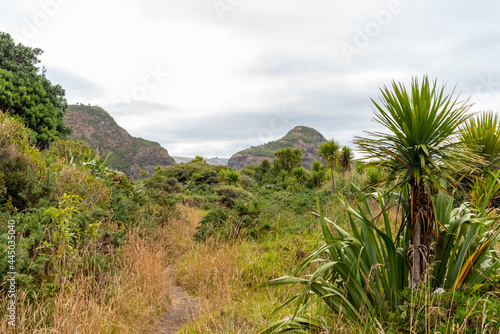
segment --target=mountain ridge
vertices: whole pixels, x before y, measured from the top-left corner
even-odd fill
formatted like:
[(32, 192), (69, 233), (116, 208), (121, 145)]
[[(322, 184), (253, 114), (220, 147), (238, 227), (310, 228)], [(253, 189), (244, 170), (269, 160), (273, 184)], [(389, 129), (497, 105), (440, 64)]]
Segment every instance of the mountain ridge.
[(171, 165), (176, 164), (173, 158), (169, 155), (167, 150), (158, 143), (138, 137), (133, 137), (124, 129), (118, 125), (111, 115), (101, 108), (97, 106), (86, 106), (81, 104), (79, 105), (69, 105), (65, 117), (65, 121), (69, 126), (73, 127), (73, 139), (80, 140), (87, 143), (98, 152), (101, 156), (110, 154), (109, 162), (111, 167), (116, 169), (125, 173), (130, 177), (137, 178), (143, 168), (150, 177), (154, 172), (154, 168), (158, 165), (165, 167)]

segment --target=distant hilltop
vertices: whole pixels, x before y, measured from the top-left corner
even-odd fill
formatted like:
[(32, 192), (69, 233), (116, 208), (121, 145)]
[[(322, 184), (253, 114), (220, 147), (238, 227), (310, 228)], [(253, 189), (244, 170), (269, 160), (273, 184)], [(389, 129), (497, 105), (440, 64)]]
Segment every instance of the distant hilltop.
[(109, 162), (111, 167), (116, 169), (125, 173), (130, 177), (137, 178), (143, 168), (150, 177), (154, 172), (154, 168), (158, 165), (165, 167), (176, 163), (165, 148), (162, 147), (159, 143), (131, 136), (126, 130), (119, 126), (111, 116), (103, 109), (96, 106), (74, 105), (68, 105), (67, 112), (65, 118), (65, 123), (73, 128), (73, 138), (87, 143), (93, 148), (102, 156), (110, 155)]
[(240, 170), (247, 166), (261, 163), (265, 158), (272, 162), (274, 158), (274, 152), (281, 149), (288, 147), (295, 149), (300, 148), (302, 151), (302, 164), (305, 168), (310, 169), (313, 162), (317, 157), (317, 150), (320, 144), (327, 141), (323, 135), (314, 129), (306, 126), (297, 126), (288, 132), (285, 136), (278, 140), (267, 143), (262, 145), (251, 147), (236, 153), (229, 159), (228, 166), (236, 170)]
[[(219, 165), (226, 166), (228, 163), (229, 158), (225, 158), (213, 157), (212, 158), (204, 157), (204, 159), (208, 164), (215, 165)], [(191, 157), (187, 157), (173, 156), (171, 157), (178, 163), (186, 163), (191, 161), (195, 158)]]

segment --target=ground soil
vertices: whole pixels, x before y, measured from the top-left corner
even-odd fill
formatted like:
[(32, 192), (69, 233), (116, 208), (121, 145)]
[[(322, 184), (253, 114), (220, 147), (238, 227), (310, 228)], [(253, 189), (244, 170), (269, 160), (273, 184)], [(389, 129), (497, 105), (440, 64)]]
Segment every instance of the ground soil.
[(169, 268), (170, 286), (171, 305), (170, 306), (162, 317), (159, 324), (159, 330), (156, 334), (169, 334), (176, 333), (181, 327), (183, 325), (195, 316), (197, 312), (197, 305), (196, 300), (188, 295), (185, 289), (184, 289), (175, 282), (174, 275), (174, 268)]

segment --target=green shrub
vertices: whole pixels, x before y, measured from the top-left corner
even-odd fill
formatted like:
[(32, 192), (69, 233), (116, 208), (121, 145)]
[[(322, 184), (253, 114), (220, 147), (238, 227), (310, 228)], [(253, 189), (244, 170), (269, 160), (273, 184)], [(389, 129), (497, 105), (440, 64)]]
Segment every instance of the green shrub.
[(465, 294), (458, 290), (454, 291), (449, 291), (443, 294), (433, 294), (430, 290), (422, 291), (412, 291), (407, 288), (402, 292), (404, 302), (399, 309), (392, 313), (387, 317), (386, 326), (396, 332), (404, 332), (410, 330), (415, 333), (450, 333), (455, 332), (455, 329), (460, 328), (460, 332), (467, 333), (500, 333), (500, 299), (496, 294), (487, 293), (483, 295), (479, 294)]
[(87, 168), (68, 165), (61, 161), (54, 161), (49, 167), (55, 178), (57, 185), (54, 192), (55, 199), (58, 200), (62, 197), (64, 193), (70, 193), (79, 196), (83, 201), (83, 205), (90, 209), (97, 207), (108, 208), (111, 192), (104, 179), (93, 176)]
[(372, 165), (366, 168), (367, 182), (366, 186), (373, 187), (378, 185), (385, 177), (382, 167), (374, 165)]
[(244, 189), (232, 186), (221, 186), (217, 188), (216, 187), (215, 191), (219, 196), (219, 200), (222, 204), (228, 208), (234, 208), (237, 202), (243, 200), (249, 200), (253, 195)]
[(181, 185), (178, 180), (174, 177), (167, 177), (159, 173), (155, 173), (154, 175), (145, 181), (146, 187), (160, 189), (170, 193), (179, 193), (183, 190)]
[(197, 241), (204, 241), (211, 237), (216, 236), (221, 227), (225, 225), (228, 220), (230, 216), (230, 211), (226, 209), (216, 208), (208, 213), (200, 222), (199, 226), (196, 229), (193, 239)]
[(247, 174), (240, 174), (240, 179), (242, 187), (248, 190), (248, 189), (252, 189), (253, 187), (257, 185), (257, 180)]
[(222, 169), (219, 173), (219, 179), (226, 184), (235, 186), (239, 184), (240, 180), (240, 176), (238, 172), (230, 169)]
[(148, 186), (154, 186), (155, 182), (163, 180), (157, 177), (162, 176), (167, 179), (172, 177), (176, 179), (181, 183), (186, 184), (190, 183), (194, 185), (206, 184), (210, 185), (219, 183), (219, 179), (218, 177), (220, 170), (228, 168), (223, 166), (216, 166), (210, 165), (204, 162), (196, 161), (187, 163), (169, 166), (165, 168), (161, 168), (155, 171), (155, 175), (148, 179), (145, 184)]
[[(36, 205), (41, 196), (46, 195), (53, 189), (53, 185), (47, 185), (48, 189), (42, 189), (42, 185), (47, 175), (47, 170), (41, 154), (38, 150), (30, 144), (27, 130), (21, 123), (5, 114), (0, 111), (0, 205), (5, 209), (12, 210), (17, 209), (22, 211), (27, 209), (32, 205)], [(41, 188), (43, 192), (38, 192)]]
[(13, 206), (20, 210), (24, 210), (26, 207), (26, 202), (22, 196), (21, 193), (25, 191), (27, 187), (30, 164), (31, 161), (27, 155), (21, 153), (13, 148), (0, 148), (0, 189), (2, 190), (0, 193), (0, 204), (4, 206), (8, 200), (10, 202), (9, 206)]
[(56, 157), (60, 158), (69, 163), (78, 165), (82, 165), (83, 163), (91, 161), (98, 158), (97, 152), (93, 149), (86, 143), (80, 141), (68, 140), (61, 140), (51, 143), (49, 149), (44, 153), (50, 157)]

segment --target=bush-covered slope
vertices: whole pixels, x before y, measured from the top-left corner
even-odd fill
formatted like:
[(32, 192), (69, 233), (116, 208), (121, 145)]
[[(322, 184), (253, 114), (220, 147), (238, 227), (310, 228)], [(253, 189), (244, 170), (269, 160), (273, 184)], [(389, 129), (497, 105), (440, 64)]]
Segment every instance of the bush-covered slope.
[(65, 119), (67, 124), (73, 127), (73, 137), (89, 144), (101, 155), (106, 155), (110, 152), (109, 165), (125, 173), (129, 176), (134, 178), (137, 177), (142, 169), (146, 170), (147, 175), (152, 175), (156, 166), (167, 166), (175, 164), (175, 161), (169, 156), (168, 151), (155, 142), (150, 141), (140, 138), (132, 137), (127, 131), (120, 127), (110, 115), (106, 111), (97, 106), (69, 105)]
[(303, 126), (297, 126), (288, 132), (285, 136), (278, 140), (267, 143), (262, 145), (251, 147), (236, 153), (231, 157), (228, 163), (228, 166), (234, 169), (239, 170), (247, 166), (248, 166), (260, 163), (265, 159), (269, 159), (271, 162), (274, 158), (274, 153), (278, 150), (288, 147), (295, 149), (300, 148), (302, 151), (302, 165), (306, 168), (310, 169), (312, 164), (316, 159), (317, 149), (320, 144), (326, 141), (325, 137), (315, 129)]

